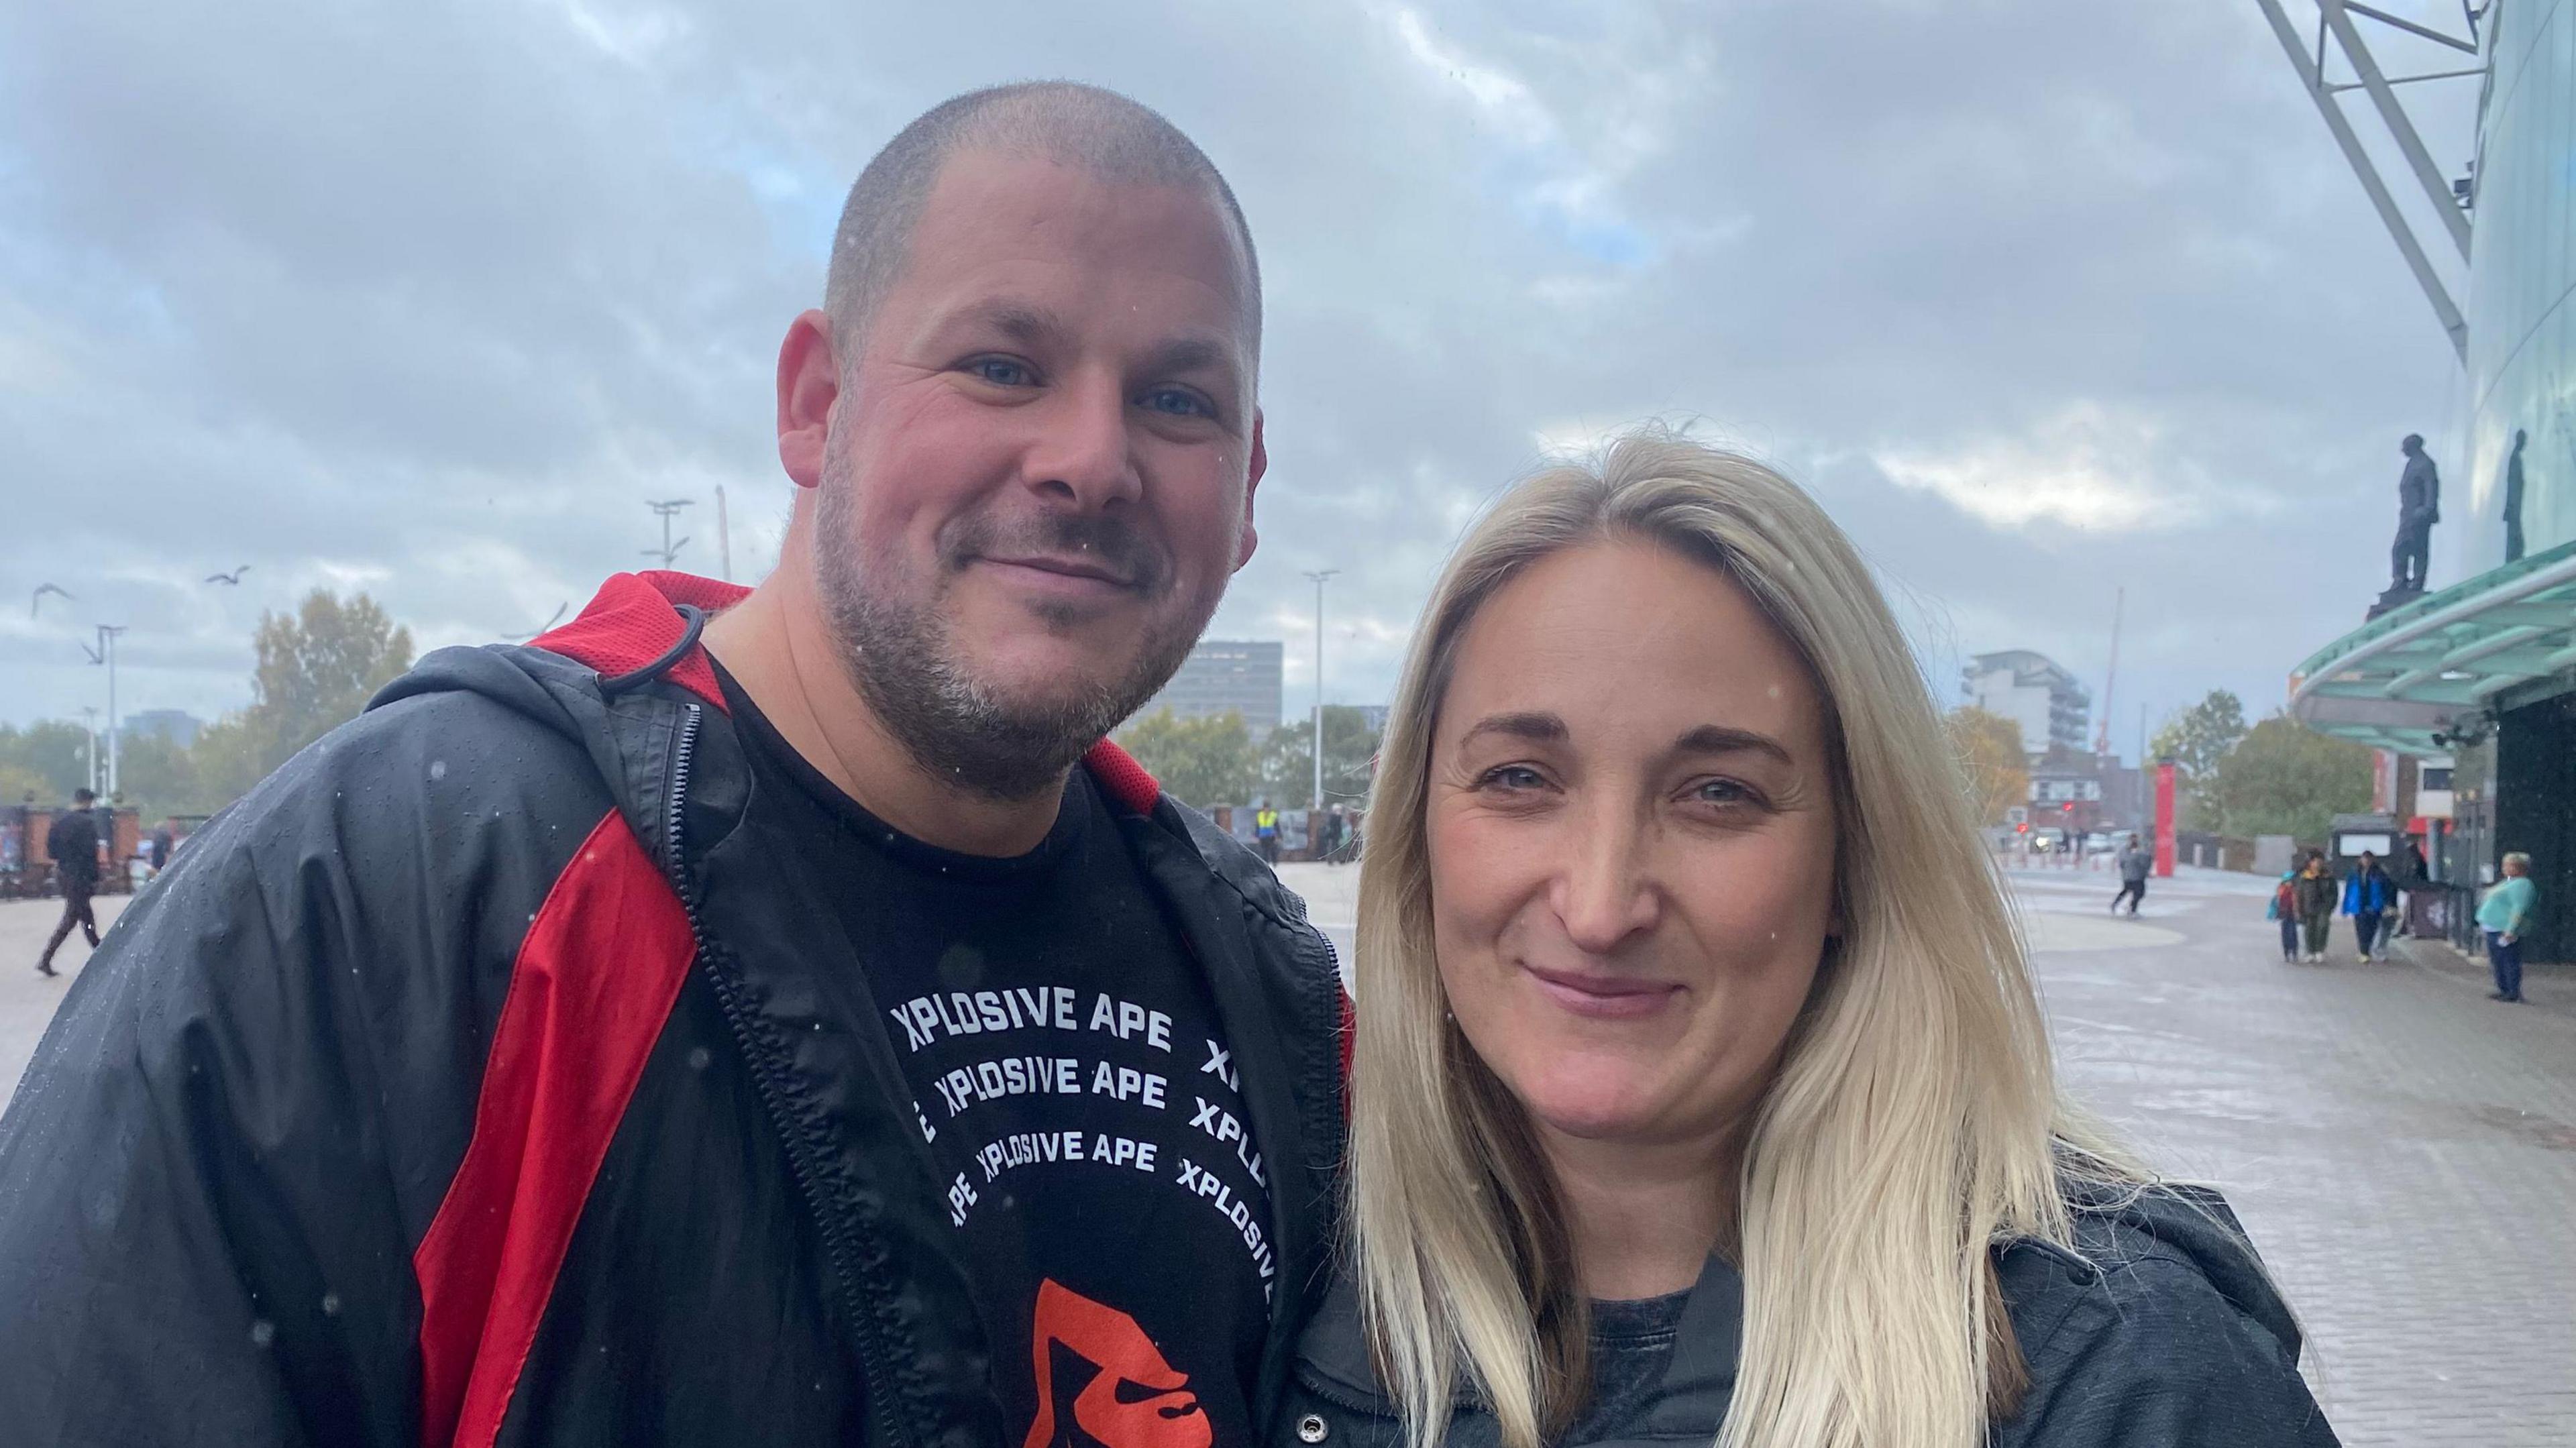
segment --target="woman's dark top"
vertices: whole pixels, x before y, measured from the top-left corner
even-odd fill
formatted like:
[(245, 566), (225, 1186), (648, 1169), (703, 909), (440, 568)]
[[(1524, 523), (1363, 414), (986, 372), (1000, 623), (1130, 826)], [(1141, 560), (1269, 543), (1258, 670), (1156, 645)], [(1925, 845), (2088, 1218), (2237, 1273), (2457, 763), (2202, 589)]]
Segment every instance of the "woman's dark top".
[[(2162, 1185), (2129, 1200), (2078, 1206), (2076, 1251), (2027, 1240), (2000, 1245), (1995, 1258), (2006, 1307), (2031, 1369), (2032, 1385), (2016, 1415), (1993, 1426), (1990, 1448), (2329, 1448), (2338, 1442), (2297, 1371), (2299, 1330), (2222, 1198), (2207, 1189)], [(1613, 1448), (1714, 1442), (1731, 1398), (1741, 1333), (1742, 1280), (1732, 1267), (1712, 1257), (1695, 1289), (1679, 1298), (1595, 1305), (1594, 1400), (1557, 1444), (1562, 1448)], [(1279, 1445), (1374, 1448), (1403, 1442), (1395, 1405), (1377, 1387), (1350, 1283), (1339, 1281), (1301, 1342), (1297, 1379), (1272, 1441)], [(1447, 1442), (1455, 1448), (1486, 1448), (1500, 1441), (1495, 1422), (1462, 1396)]]

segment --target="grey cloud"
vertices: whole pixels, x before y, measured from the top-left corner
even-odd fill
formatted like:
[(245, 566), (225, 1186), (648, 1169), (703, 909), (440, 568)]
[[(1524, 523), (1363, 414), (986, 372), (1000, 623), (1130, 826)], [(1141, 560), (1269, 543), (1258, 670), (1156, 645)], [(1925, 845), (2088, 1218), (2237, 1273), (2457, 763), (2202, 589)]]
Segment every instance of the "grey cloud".
[[(14, 6), (0, 22), (0, 583), (83, 569), (134, 626), (129, 706), (238, 704), (251, 619), (309, 582), (362, 575), (429, 644), (531, 627), (652, 539), (646, 496), (700, 498), (685, 564), (712, 568), (712, 488), (730, 489), (739, 561), (772, 551), (786, 499), (767, 433), (770, 355), (785, 321), (814, 297), (839, 189), (894, 127), (946, 93), (1003, 78), (1063, 74), (1119, 87), (1169, 112), (1229, 170), (1261, 241), (1271, 320), (1263, 385), (1275, 468), (1259, 499), (1264, 541), (1215, 628), (1290, 639), (1292, 705), (1302, 701), (1313, 566), (1344, 568), (1330, 595), (1334, 695), (1382, 699), (1408, 622), (1461, 519), (1569, 425), (1695, 417), (1806, 478), (1896, 585), (1937, 684), (1963, 652), (2028, 645), (2097, 672), (2114, 584), (2131, 589), (2123, 668), (2154, 702), (2223, 682), (2267, 702), (2296, 658), (2352, 624), (2383, 563), (2397, 434), (2445, 432), (2453, 364), (2251, 6), (2232, 0), (2163, 7), (1752, 1), (1721, 6), (1003, 4), (962, 12), (858, 13), (839, 3), (353, 7), (314, 2), (236, 13), (181, 6)], [(95, 609), (0, 627), (0, 718), (70, 713), (98, 691), (69, 642)], [(2144, 498), (2109, 513), (1961, 505), (2069, 462), (2088, 445), (2093, 473)], [(246, 560), (259, 587), (214, 596), (191, 580)]]

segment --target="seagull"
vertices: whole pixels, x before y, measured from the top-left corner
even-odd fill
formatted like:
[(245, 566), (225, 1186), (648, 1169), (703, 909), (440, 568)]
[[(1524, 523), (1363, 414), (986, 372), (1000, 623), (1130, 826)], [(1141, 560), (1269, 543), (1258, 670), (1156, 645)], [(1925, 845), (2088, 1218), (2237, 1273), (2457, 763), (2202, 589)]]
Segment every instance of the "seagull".
[(204, 582), (211, 584), (218, 583), (231, 586), (238, 586), (244, 573), (250, 570), (251, 565), (242, 565), (229, 573), (218, 572), (207, 577)]
[(531, 632), (505, 635), (511, 641), (526, 641), (549, 631), (560, 621), (568, 610), (569, 605), (567, 601), (559, 605), (553, 616), (543, 625)]
[(42, 598), (50, 593), (61, 596), (68, 601), (74, 600), (74, 596), (60, 586), (48, 582), (40, 584), (33, 592), (31, 599), (31, 618), (35, 617)]

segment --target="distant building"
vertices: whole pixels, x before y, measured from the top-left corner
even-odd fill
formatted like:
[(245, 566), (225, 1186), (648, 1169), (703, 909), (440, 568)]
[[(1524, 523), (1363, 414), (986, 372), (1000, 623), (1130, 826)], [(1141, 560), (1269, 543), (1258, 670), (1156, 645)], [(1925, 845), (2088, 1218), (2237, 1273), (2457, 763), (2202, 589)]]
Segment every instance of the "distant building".
[(1391, 707), (1384, 704), (1351, 706), (1356, 709), (1367, 729), (1373, 734), (1383, 736)]
[(1138, 712), (1146, 718), (1167, 708), (1180, 718), (1214, 717), (1230, 712), (1239, 713), (1256, 743), (1280, 724), (1282, 707), (1283, 643), (1276, 641), (1201, 640), (1166, 686)]
[(123, 733), (127, 738), (158, 737), (182, 749), (191, 748), (203, 726), (202, 721), (184, 711), (175, 709), (153, 709), (126, 715), (123, 725)]
[(1966, 704), (2014, 721), (2020, 726), (2023, 748), (2031, 763), (2040, 761), (2053, 745), (2076, 753), (2086, 749), (2090, 714), (2090, 694), (2071, 672), (2045, 657), (2024, 649), (1977, 655), (1963, 670), (1963, 694)]

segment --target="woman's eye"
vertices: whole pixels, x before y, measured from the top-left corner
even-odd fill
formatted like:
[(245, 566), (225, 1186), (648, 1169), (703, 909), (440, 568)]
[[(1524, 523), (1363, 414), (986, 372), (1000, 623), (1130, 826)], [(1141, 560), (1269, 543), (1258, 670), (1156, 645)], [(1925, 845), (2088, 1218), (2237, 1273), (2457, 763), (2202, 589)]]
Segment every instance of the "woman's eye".
[(1480, 786), (1512, 792), (1536, 789), (1545, 783), (1536, 770), (1521, 765), (1504, 765), (1488, 771), (1479, 779)]
[(1141, 402), (1148, 410), (1179, 417), (1214, 417), (1214, 408), (1206, 399), (1195, 393), (1183, 388), (1157, 388), (1145, 394)]
[(970, 363), (968, 370), (980, 379), (998, 386), (1011, 387), (1027, 386), (1034, 380), (1031, 370), (1024, 364), (1005, 358), (982, 358)]
[(1727, 779), (1711, 779), (1700, 783), (1691, 791), (1691, 797), (1698, 802), (1723, 806), (1727, 806), (1759, 802), (1752, 792), (1740, 783)]

